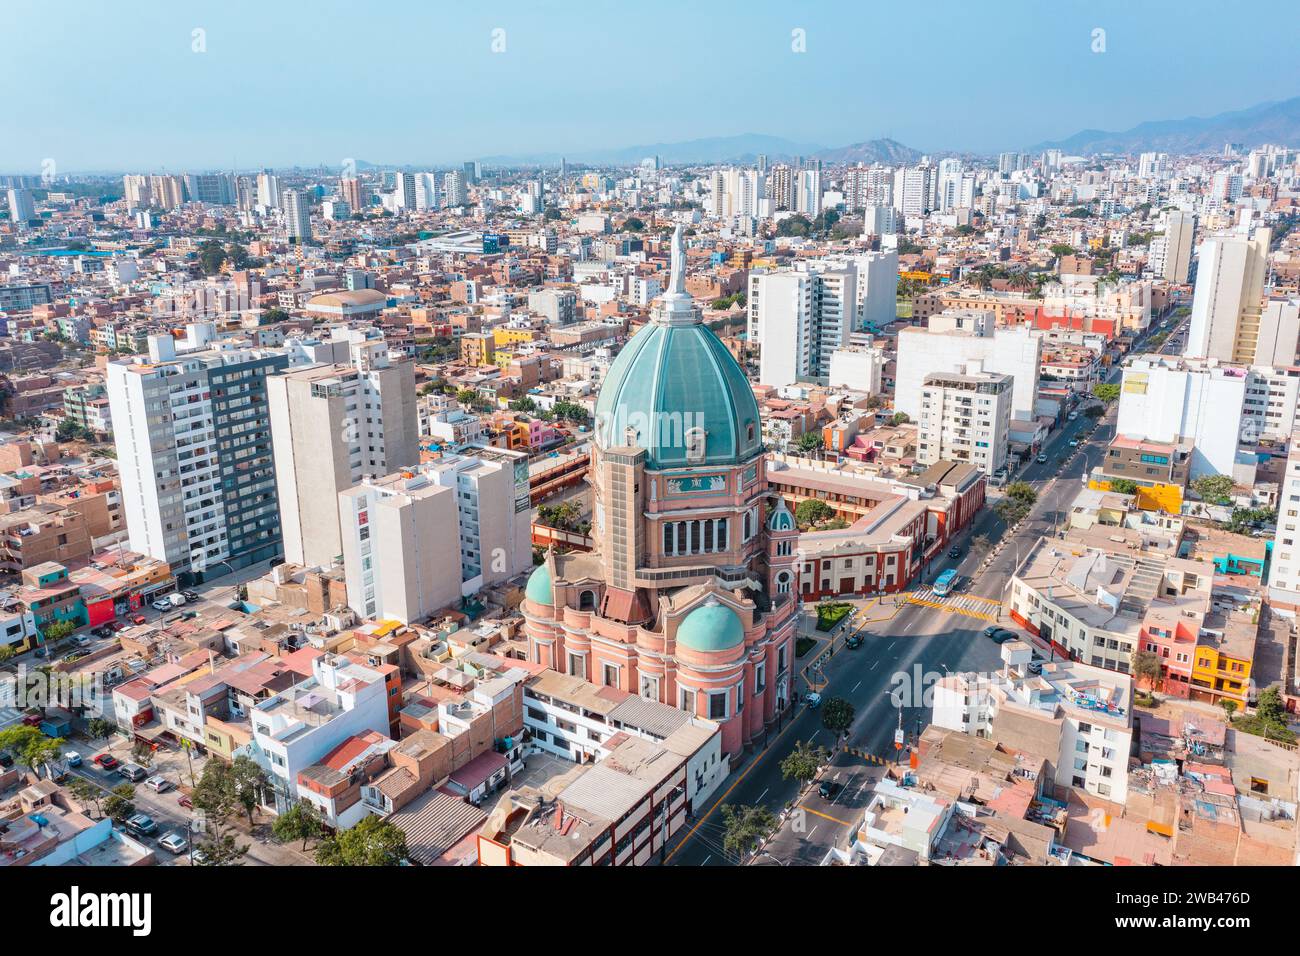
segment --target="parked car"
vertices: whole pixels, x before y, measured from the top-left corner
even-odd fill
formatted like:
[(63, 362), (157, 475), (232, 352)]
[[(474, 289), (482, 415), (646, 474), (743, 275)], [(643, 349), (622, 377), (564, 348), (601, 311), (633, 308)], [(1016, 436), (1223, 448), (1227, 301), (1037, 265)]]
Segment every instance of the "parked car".
[(29, 713), (22, 716), (21, 723), (26, 726), (33, 727), (38, 727), (42, 723), (44, 719), (42, 715)]
[(1036, 458), (1037, 463), (1041, 464), (1045, 464), (1048, 460), (1048, 456), (1044, 453), (1039, 453)]
[(174, 786), (172, 782), (160, 773), (150, 777), (145, 781), (145, 785), (157, 793), (163, 793), (170, 789)]
[(63, 753), (63, 759), (68, 767), (78, 767), (82, 765), (83, 759), (79, 753), (75, 751), (70, 750)]
[(863, 639), (860, 634), (854, 634), (847, 638), (844, 645), (846, 649), (856, 649), (862, 646), (863, 642)]
[(809, 692), (805, 698), (805, 702), (810, 709), (814, 709), (818, 708), (821, 702), (821, 694), (814, 692)]
[(1074, 448), (1079, 446), (1080, 442), (1078, 438), (1071, 438), (1068, 443), (1070, 447)]
[(130, 619), (132, 624), (138, 625), (142, 625), (146, 623), (147, 619), (145, 615), (141, 614), (138, 614)]
[(199, 595), (195, 591), (187, 589), (181, 592), (188, 601), (195, 601), (199, 600)]
[(1017, 634), (1005, 628), (994, 626), (985, 627), (983, 635), (998, 644), (1002, 644), (1009, 640), (1013, 640), (1018, 638)]
[(167, 850), (175, 855), (179, 855), (185, 852), (189, 848), (189, 844), (185, 834), (179, 831), (170, 831), (159, 840), (159, 846)]
[(819, 795), (824, 799), (830, 799), (833, 795), (836, 789), (836, 784), (831, 779), (825, 779), (821, 781), (819, 788)]
[(177, 801), (178, 805), (187, 809), (192, 809), (193, 806), (192, 801), (189, 795), (182, 793), (178, 796)]
[(142, 813), (138, 813), (127, 818), (124, 825), (129, 831), (138, 836), (150, 836), (158, 830), (158, 826), (156, 822), (146, 814)]
[(118, 773), (135, 784), (144, 780), (148, 777), (148, 771), (143, 767), (137, 764), (131, 763), (127, 763), (118, 768)]
[(946, 556), (950, 559), (959, 559), (962, 555), (962, 550), (960, 546), (954, 545), (948, 551)]
[(1027, 669), (1030, 674), (1036, 675), (1041, 674), (1042, 668), (1042, 660), (1034, 659), (1027, 665)]
[(86, 634), (79, 634), (74, 639), (74, 643), (80, 647), (85, 647), (91, 644), (93, 639), (92, 635)]
[(191, 860), (193, 865), (205, 865), (207, 861), (207, 855), (201, 848), (195, 848), (191, 854)]
[(151, 605), (155, 610), (164, 611), (169, 611), (172, 607), (172, 603), (164, 599), (160, 599), (152, 602)]
[(92, 762), (99, 766), (102, 770), (111, 771), (118, 767), (119, 761), (112, 754), (104, 753), (94, 757)]

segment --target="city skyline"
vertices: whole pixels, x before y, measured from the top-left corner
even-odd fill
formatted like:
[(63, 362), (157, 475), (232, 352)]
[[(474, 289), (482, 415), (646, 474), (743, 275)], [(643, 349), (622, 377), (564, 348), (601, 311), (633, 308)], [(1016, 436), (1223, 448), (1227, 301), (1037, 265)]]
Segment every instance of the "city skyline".
[[(576, 18), (560, 4), (501, 4), (485, 12), (398, 5), (379, 22), (358, 20), (356, 8), (328, 4), (319, 20), (242, 3), (207, 9), (144, 4), (130, 20), (111, 9), (72, 3), (53, 16), (34, 3), (17, 3), (8, 17), (16, 36), (58, 31), (58, 43), (23, 46), (0, 62), (0, 80), (27, 95), (14, 98), (0, 126), (0, 170), (31, 173), (52, 159), (58, 172), (336, 166), (349, 157), (384, 165), (441, 165), (471, 158), (583, 153), (754, 133), (823, 148), (888, 137), (920, 151), (986, 153), (1029, 147), (1088, 129), (1124, 129), (1142, 122), (1249, 108), (1290, 94), (1286, 31), (1271, 31), (1239, 43), (1214, 34), (1211, 4), (1183, 5), (1176, 20), (1163, 10), (1106, 3), (1060, 10), (1045, 24), (1028, 1), (1001, 5), (995, 17), (943, 2), (921, 23), (901, 9), (796, 10), (770, 3), (748, 5), (743, 17), (669, 4), (648, 18), (610, 7), (606, 16)], [(917, 27), (926, 44), (923, 62), (904, 38)]]

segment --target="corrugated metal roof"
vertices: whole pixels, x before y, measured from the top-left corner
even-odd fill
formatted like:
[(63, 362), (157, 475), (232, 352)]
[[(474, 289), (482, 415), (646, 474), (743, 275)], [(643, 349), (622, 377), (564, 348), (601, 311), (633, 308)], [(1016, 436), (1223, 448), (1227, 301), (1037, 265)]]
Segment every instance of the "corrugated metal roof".
[(429, 794), (389, 817), (388, 821), (402, 830), (406, 837), (409, 859), (425, 866), (431, 864), (448, 849), (466, 836), (487, 818), (482, 809), (433, 789)]

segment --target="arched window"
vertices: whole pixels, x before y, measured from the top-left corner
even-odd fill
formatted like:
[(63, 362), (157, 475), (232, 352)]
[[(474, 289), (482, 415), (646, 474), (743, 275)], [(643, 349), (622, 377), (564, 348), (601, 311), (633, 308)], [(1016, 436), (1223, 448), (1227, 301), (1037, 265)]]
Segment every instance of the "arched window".
[(588, 589), (581, 592), (579, 598), (579, 610), (584, 611), (591, 611), (595, 609), (596, 603), (595, 591)]

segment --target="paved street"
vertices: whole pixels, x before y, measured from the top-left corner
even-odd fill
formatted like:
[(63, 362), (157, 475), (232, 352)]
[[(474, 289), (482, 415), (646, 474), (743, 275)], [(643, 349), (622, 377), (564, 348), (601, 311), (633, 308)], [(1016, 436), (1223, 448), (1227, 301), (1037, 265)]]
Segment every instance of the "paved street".
[[(935, 599), (927, 585), (953, 561), (935, 560), (905, 599), (860, 602), (855, 622), (836, 633), (833, 656), (825, 663), (823, 697), (847, 697), (857, 712), (845, 745), (886, 761), (895, 760), (894, 739), (900, 724), (909, 743), (929, 721), (930, 709), (922, 692), (947, 671), (990, 671), (1001, 667), (999, 647), (981, 634), (992, 621), (1016, 629), (1001, 612), (1002, 599), (1015, 568), (1035, 541), (1065, 525), (1067, 510), (1093, 467), (1100, 463), (1107, 442), (1114, 436), (1117, 402), (1097, 421), (1084, 415), (1063, 424), (1045, 445), (1046, 463), (1031, 462), (1016, 478), (1032, 484), (1039, 496), (1029, 516), (1008, 537), (1005, 523), (990, 506), (955, 540), (964, 553), (956, 562), (962, 584), (957, 594)], [(732, 865), (738, 862), (723, 850), (722, 804), (765, 805), (777, 816), (792, 808), (754, 865), (818, 865), (832, 847), (844, 845), (848, 831), (858, 823), (874, 782), (883, 774), (879, 762), (838, 751), (822, 774), (837, 784), (829, 799), (820, 797), (816, 782), (801, 796), (797, 783), (783, 779), (778, 765), (801, 739), (829, 749), (836, 743), (822, 725), (820, 712), (801, 707), (761, 752), (734, 773), (667, 856), (670, 865)], [(853, 651), (843, 647), (844, 637), (862, 621), (863, 646)], [(804, 669), (826, 649), (821, 644), (796, 663)], [(896, 688), (904, 693), (901, 713), (889, 695)], [(989, 542), (994, 552), (970, 546), (977, 538)], [(1106, 381), (1119, 381), (1119, 368), (1109, 371)], [(809, 689), (803, 679), (798, 690)]]

